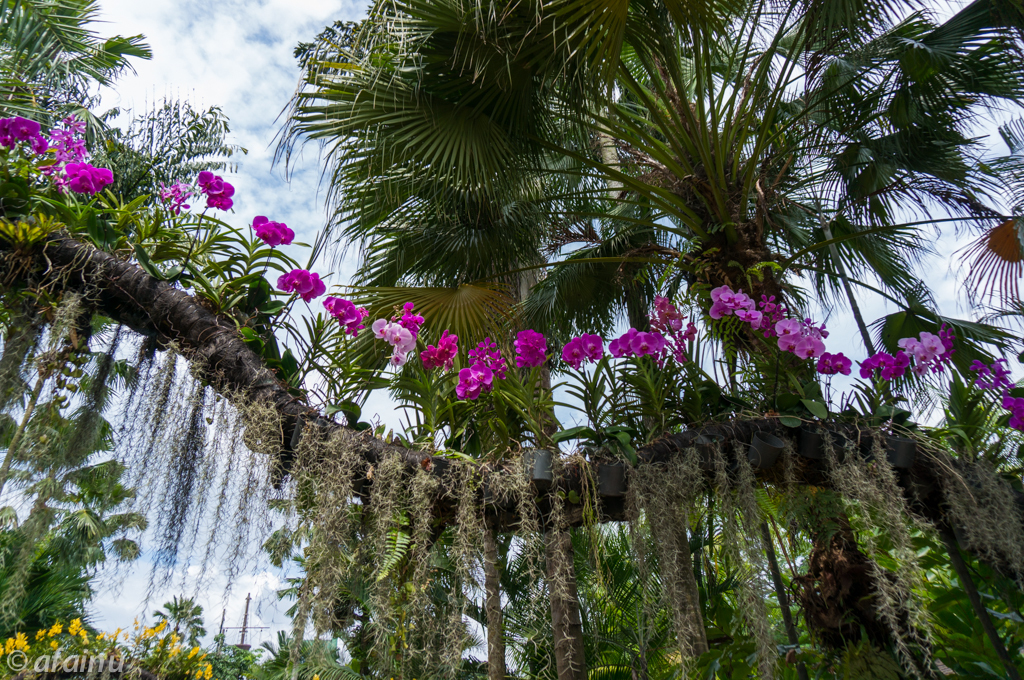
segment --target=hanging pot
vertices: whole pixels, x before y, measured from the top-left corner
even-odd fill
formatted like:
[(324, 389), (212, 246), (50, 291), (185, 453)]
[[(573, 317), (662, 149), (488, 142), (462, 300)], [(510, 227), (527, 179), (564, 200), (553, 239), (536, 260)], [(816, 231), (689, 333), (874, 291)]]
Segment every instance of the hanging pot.
[(553, 480), (552, 457), (552, 451), (545, 449), (526, 449), (523, 454), (523, 458), (525, 469), (531, 480), (539, 489), (545, 489), (549, 487)]
[(600, 497), (617, 498), (624, 496), (626, 491), (625, 472), (625, 464), (619, 460), (612, 462), (602, 462), (597, 465), (597, 473), (598, 493)]
[(703, 434), (697, 436), (693, 442), (698, 454), (699, 466), (701, 470), (713, 472), (716, 470), (716, 460), (717, 454), (716, 450), (720, 448), (725, 439), (723, 435), (713, 434)]
[(825, 458), (825, 449), (824, 438), (822, 434), (819, 430), (810, 428), (805, 426), (800, 429), (799, 438), (798, 454), (803, 457), (815, 460), (819, 460)]
[(912, 467), (916, 456), (916, 441), (909, 438), (891, 436), (886, 438), (886, 453), (888, 461), (893, 467), (897, 468), (906, 469)]
[(440, 479), (444, 476), (451, 463), (449, 459), (441, 457), (431, 457), (426, 460), (430, 461), (421, 465), (432, 474)]
[(751, 447), (748, 451), (748, 460), (755, 469), (767, 469), (774, 465), (785, 446), (784, 442), (776, 436), (767, 433), (755, 432), (752, 438)]

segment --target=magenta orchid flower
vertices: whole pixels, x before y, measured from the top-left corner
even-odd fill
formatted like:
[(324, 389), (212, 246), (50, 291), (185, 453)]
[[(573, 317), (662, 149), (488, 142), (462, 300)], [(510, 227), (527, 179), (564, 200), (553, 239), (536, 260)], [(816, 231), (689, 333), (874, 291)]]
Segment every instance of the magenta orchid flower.
[(451, 370), (454, 365), (454, 359), (458, 351), (458, 336), (451, 334), (446, 329), (443, 333), (436, 346), (432, 345), (428, 345), (421, 353), (421, 358), (425, 369), (430, 370), (437, 368), (442, 368), (445, 370)]
[(333, 297), (326, 297), (323, 304), (328, 313), (337, 320), (345, 333), (355, 337), (364, 327), (363, 322), (368, 314), (366, 308), (358, 308), (350, 300)]
[(536, 367), (542, 365), (546, 359), (547, 346), (545, 337), (540, 333), (533, 330), (524, 330), (519, 332), (513, 344), (516, 354), (516, 367)]
[(318, 274), (301, 269), (296, 269), (279, 277), (277, 284), (279, 289), (285, 292), (296, 293), (307, 303), (326, 292), (326, 286), (320, 279)]
[(69, 163), (64, 168), (67, 185), (73, 192), (91, 195), (97, 193), (113, 182), (113, 173), (107, 168), (97, 168), (87, 163)]
[(279, 245), (290, 245), (294, 239), (294, 232), (283, 223), (271, 221), (266, 216), (256, 216), (253, 220), (252, 226), (258, 238), (271, 247), (275, 247)]

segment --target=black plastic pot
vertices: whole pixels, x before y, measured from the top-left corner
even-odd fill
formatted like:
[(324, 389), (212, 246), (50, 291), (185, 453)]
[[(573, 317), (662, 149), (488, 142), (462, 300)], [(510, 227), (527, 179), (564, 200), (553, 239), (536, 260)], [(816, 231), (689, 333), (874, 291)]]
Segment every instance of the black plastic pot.
[(753, 467), (757, 469), (767, 469), (774, 465), (785, 446), (783, 441), (772, 434), (758, 432), (753, 435), (751, 443), (751, 447), (748, 451), (748, 460)]
[(702, 435), (697, 436), (693, 442), (698, 454), (700, 468), (705, 471), (715, 471), (716, 467), (716, 451), (724, 441), (724, 436), (720, 435)]
[(619, 460), (614, 462), (602, 462), (597, 465), (597, 473), (598, 495), (602, 497), (616, 498), (624, 496), (626, 492), (625, 471), (625, 464)]
[(538, 488), (545, 489), (549, 487), (553, 480), (552, 459), (552, 455), (551, 451), (544, 449), (527, 449), (523, 454), (524, 465), (531, 480)]
[(820, 431), (805, 426), (800, 429), (799, 437), (798, 454), (803, 457), (810, 459), (819, 460), (825, 458), (825, 444), (823, 435)]
[(889, 463), (896, 468), (906, 469), (912, 467), (916, 456), (916, 441), (909, 438), (891, 436), (886, 438), (886, 453)]

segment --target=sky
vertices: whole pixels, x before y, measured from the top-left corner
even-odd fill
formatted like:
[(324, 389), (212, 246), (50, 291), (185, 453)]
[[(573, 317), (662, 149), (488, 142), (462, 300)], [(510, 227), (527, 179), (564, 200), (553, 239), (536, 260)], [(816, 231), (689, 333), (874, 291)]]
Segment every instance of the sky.
[[(231, 120), (230, 142), (244, 146), (249, 152), (240, 157), (238, 171), (224, 177), (235, 186), (234, 213), (225, 219), (239, 228), (249, 224), (256, 214), (286, 223), (297, 233), (297, 241), (311, 243), (325, 220), (323, 194), (318, 192), (320, 166), (316, 147), (308, 147), (285, 178), (284, 167), (272, 166), (275, 137), (280, 127), (279, 116), (295, 90), (299, 73), (292, 52), (297, 42), (310, 40), (325, 26), (337, 20), (359, 20), (365, 15), (367, 4), (348, 0), (228, 0), (215, 3), (190, 0), (101, 0), (102, 22), (94, 28), (102, 35), (145, 35), (155, 54), (151, 61), (135, 61), (137, 74), (123, 77), (114, 89), (103, 92), (103, 109), (117, 107), (141, 112), (165, 98), (189, 100), (195, 108), (219, 105)], [(290, 623), (274, 594), (281, 584), (281, 573), (265, 564), (253, 562), (237, 580), (226, 603), (223, 598), (225, 579), (223, 573), (206, 574), (209, 585), (199, 597), (211, 635), (218, 628), (224, 608), (227, 627), (241, 626), (246, 593), (253, 593), (250, 625), (267, 627), (255, 632), (255, 643), (274, 637), (274, 631), (286, 629)], [(136, 616), (151, 612), (182, 590), (180, 573), (146, 600), (149, 584), (149, 562), (145, 556), (132, 569), (107, 575), (93, 605), (95, 624), (103, 629), (130, 625)], [(344, 284), (352, 273), (354, 261), (350, 257), (328, 282)], [(227, 641), (236, 643), (238, 630), (231, 630)], [(292, 254), (304, 263), (306, 255), (297, 250)], [(185, 581), (196, 576), (194, 566)]]
[[(316, 147), (307, 147), (285, 178), (284, 168), (271, 164), (281, 113), (297, 85), (298, 71), (291, 51), (300, 40), (310, 40), (322, 27), (336, 20), (358, 20), (365, 14), (366, 4), (350, 0), (284, 0), (200, 2), (193, 0), (101, 0), (103, 23), (96, 27), (101, 34), (145, 35), (155, 54), (150, 62), (136, 62), (137, 73), (123, 78), (113, 90), (104, 92), (103, 106), (141, 111), (165, 97), (187, 99), (197, 108), (219, 105), (231, 120), (231, 142), (249, 149), (240, 159), (237, 172), (224, 177), (236, 186), (234, 214), (226, 220), (240, 227), (250, 224), (253, 216), (262, 214), (291, 226), (300, 240), (311, 244), (325, 220), (323, 191), (318, 191), (321, 166)], [(223, 599), (225, 576), (218, 572), (206, 575), (209, 587), (199, 596), (211, 634), (218, 628), (223, 609), (227, 627), (240, 626), (246, 592), (254, 596), (250, 625), (266, 628), (255, 631), (255, 644), (290, 626), (288, 618), (273, 592), (281, 586), (282, 574), (257, 559), (235, 584), (228, 599)], [(94, 602), (95, 624), (105, 629), (129, 625), (135, 617), (149, 613), (182, 590), (177, 584), (197, 574), (176, 574), (168, 587), (158, 588), (148, 600), (149, 563), (145, 556), (133, 569), (109, 575)], [(928, 260), (924, 267), (941, 309), (952, 315), (962, 314), (948, 239), (936, 242), (941, 255)], [(851, 315), (841, 308), (830, 315), (818, 314), (832, 332), (828, 350), (862, 358), (864, 350)], [(394, 427), (401, 418), (384, 396), (373, 399), (363, 411)], [(869, 321), (893, 310), (876, 297), (866, 293), (860, 301)], [(350, 255), (328, 282), (344, 285), (355, 267)], [(236, 642), (237, 630), (232, 630), (227, 641)]]

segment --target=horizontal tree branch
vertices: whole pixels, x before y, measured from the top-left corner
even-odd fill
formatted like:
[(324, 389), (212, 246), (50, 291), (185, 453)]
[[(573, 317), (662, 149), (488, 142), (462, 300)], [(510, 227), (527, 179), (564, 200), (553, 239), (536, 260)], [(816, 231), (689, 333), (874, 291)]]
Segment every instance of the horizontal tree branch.
[[(146, 273), (143, 269), (64, 234), (52, 234), (48, 242), (29, 252), (0, 242), (0, 279), (6, 286), (44, 288), (54, 293), (78, 293), (99, 313), (166, 346), (172, 346), (193, 365), (193, 372), (225, 397), (271, 404), (280, 417), (281, 456), (291, 457), (291, 436), (299, 421), (327, 436), (344, 429), (351, 437), (348, 445), (371, 466), (377, 463), (388, 452), (397, 452), (411, 470), (424, 469), (450, 482), (450, 460), (413, 449), (388, 444), (367, 432), (357, 432), (327, 418), (292, 395), (258, 356), (245, 344), (231, 319), (209, 312), (197, 298)], [(637, 450), (640, 466), (666, 462), (688, 449), (700, 434), (722, 436), (722, 449), (731, 456), (736, 443), (746, 446), (755, 431), (793, 436), (776, 418), (710, 424), (701, 429), (666, 435)], [(941, 527), (948, 526), (933, 462), (929, 455), (919, 455), (913, 469), (899, 472), (899, 483), (914, 510)], [(828, 476), (819, 462), (800, 458), (794, 470), (796, 482), (829, 487)], [(627, 517), (622, 498), (603, 498), (599, 510), (599, 521), (621, 521)], [(583, 490), (583, 474), (570, 464), (555, 485), (561, 491)], [(518, 522), (513, 510), (487, 506), (501, 527), (510, 528)], [(454, 517), (455, 507), (450, 494), (439, 499), (438, 517)], [(565, 518), (571, 524), (583, 523), (582, 507), (569, 504)], [(777, 468), (756, 472), (764, 481), (782, 481)], [(539, 501), (542, 517), (547, 515), (548, 502), (542, 494)]]

